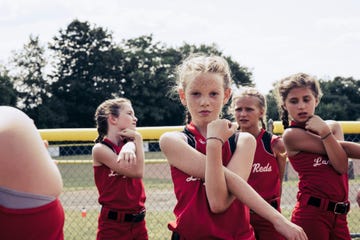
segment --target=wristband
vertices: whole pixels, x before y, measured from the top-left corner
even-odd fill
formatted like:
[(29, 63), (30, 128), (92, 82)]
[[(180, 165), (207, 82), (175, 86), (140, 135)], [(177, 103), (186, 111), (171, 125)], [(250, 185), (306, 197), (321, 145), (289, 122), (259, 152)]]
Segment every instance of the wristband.
[(222, 144), (223, 146), (224, 142), (221, 138), (217, 137), (208, 137), (207, 139), (206, 137), (206, 142), (209, 140), (214, 139), (220, 141)]
[(332, 134), (331, 130), (329, 133), (322, 137), (321, 136), (321, 140), (324, 140)]

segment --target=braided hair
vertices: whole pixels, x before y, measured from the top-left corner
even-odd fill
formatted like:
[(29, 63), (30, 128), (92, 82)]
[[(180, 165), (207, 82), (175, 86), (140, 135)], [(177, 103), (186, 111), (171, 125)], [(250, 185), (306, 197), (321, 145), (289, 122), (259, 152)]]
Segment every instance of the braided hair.
[(129, 99), (123, 98), (116, 98), (114, 99), (109, 99), (100, 104), (97, 108), (95, 114), (95, 119), (98, 136), (95, 140), (95, 143), (101, 142), (107, 134), (108, 130), (108, 117), (111, 115), (117, 117), (120, 115), (120, 111), (124, 103), (131, 103)]

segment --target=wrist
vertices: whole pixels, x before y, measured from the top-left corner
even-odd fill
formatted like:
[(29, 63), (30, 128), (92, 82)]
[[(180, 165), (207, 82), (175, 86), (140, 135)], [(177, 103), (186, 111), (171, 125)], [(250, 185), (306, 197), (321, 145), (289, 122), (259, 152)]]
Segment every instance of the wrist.
[(224, 144), (224, 140), (218, 137), (212, 136), (214, 137), (210, 137), (206, 138), (206, 142), (210, 141), (209, 140), (213, 141), (217, 141), (217, 142), (221, 143), (222, 146)]
[(330, 130), (328, 133), (322, 136), (320, 136), (321, 140), (324, 140), (328, 138), (332, 133)]

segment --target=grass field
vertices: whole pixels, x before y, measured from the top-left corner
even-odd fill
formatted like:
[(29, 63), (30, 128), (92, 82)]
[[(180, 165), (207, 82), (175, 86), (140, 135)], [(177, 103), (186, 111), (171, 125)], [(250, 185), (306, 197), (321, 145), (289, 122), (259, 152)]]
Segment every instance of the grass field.
[[(94, 184), (93, 177), (93, 171), (91, 163), (79, 163), (67, 164), (59, 162), (59, 168), (63, 177), (64, 183), (64, 191), (61, 198), (65, 210), (66, 216), (64, 231), (65, 231), (65, 239), (69, 240), (90, 239), (95, 239), (97, 226), (97, 219), (100, 207), (97, 201), (97, 191)], [(172, 183), (169, 177), (169, 170), (166, 163), (159, 163), (155, 164), (146, 164), (146, 174), (144, 180), (147, 197), (146, 205), (147, 209), (146, 220), (150, 239), (170, 239), (170, 232), (167, 228), (167, 223), (174, 219), (172, 212), (175, 202)], [(360, 178), (349, 181), (350, 190), (349, 199), (351, 201), (352, 207), (348, 217), (349, 226), (352, 233), (360, 233), (360, 212), (359, 208), (355, 202), (355, 196), (360, 186)], [(284, 182), (283, 186), (282, 207), (284, 215), (289, 218), (294, 205), (297, 188), (297, 179)], [(85, 218), (81, 216), (81, 210), (84, 206), (87, 210), (87, 214)], [(90, 156), (82, 156), (77, 159), (90, 159)], [(62, 158), (61, 161), (67, 158)]]

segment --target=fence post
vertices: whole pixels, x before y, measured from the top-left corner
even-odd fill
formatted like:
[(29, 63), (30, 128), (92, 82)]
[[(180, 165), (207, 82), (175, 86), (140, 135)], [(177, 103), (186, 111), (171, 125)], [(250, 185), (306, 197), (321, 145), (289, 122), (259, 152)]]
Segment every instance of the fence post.
[(353, 179), (355, 178), (354, 173), (354, 167), (353, 160), (350, 158), (349, 157), (348, 164), (348, 179)]

